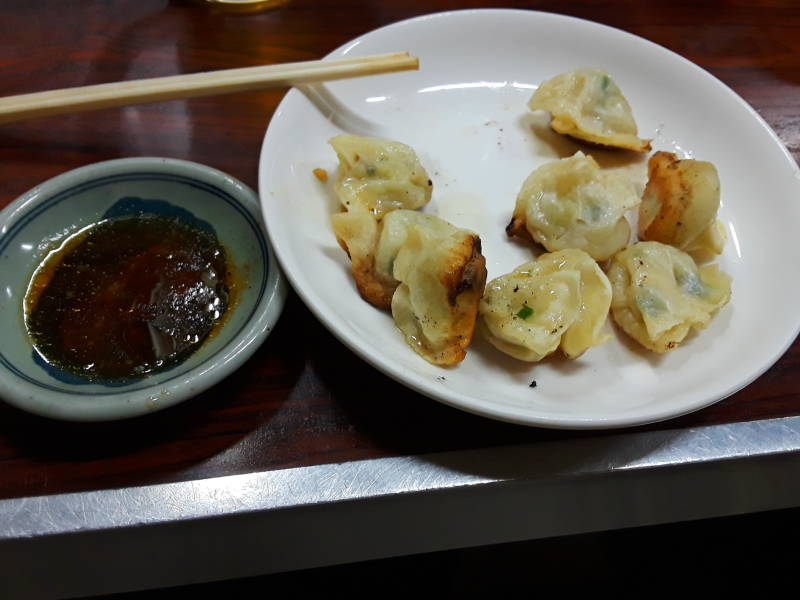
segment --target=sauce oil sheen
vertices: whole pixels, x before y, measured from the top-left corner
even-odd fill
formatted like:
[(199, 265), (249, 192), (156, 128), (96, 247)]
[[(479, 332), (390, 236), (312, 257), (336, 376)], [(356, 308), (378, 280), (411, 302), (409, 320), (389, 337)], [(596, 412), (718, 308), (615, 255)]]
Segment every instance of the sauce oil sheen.
[(58, 251), (51, 253), (34, 275), (26, 297), (26, 324), (36, 349), (47, 363), (90, 380), (115, 380), (135, 378), (170, 367), (186, 359), (205, 340), (228, 306), (230, 276), (224, 251), (213, 234), (172, 219), (146, 216), (104, 220), (71, 237)]

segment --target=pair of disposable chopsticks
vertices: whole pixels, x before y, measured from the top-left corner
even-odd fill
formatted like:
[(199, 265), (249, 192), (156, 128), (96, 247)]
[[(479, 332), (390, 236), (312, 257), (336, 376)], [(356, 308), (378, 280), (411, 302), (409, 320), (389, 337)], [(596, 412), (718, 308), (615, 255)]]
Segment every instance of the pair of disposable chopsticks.
[(419, 60), (405, 52), (352, 58), (298, 62), (129, 81), (62, 89), (0, 98), (0, 124), (32, 118), (144, 103), (290, 86), (401, 71), (419, 69)]

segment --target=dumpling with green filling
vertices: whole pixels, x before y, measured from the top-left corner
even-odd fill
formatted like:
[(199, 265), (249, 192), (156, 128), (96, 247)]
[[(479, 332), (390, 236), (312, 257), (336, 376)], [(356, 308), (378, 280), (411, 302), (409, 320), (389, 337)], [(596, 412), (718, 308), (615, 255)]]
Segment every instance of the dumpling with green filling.
[(329, 142), (337, 154), (339, 161), (338, 173), (334, 185), (335, 192), (343, 207), (349, 212), (369, 212), (379, 219), (389, 211), (400, 209), (417, 209), (427, 204), (431, 199), (432, 183), (413, 149), (401, 142), (347, 134), (333, 137)]
[(561, 74), (541, 84), (528, 103), (530, 110), (543, 110), (551, 113), (551, 127), (559, 133), (600, 145), (622, 148), (644, 153), (650, 150), (650, 140), (640, 139), (631, 108), (618, 86), (606, 72), (598, 69), (583, 68), (570, 72)]
[(619, 173), (602, 170), (593, 158), (578, 152), (573, 156), (544, 164), (533, 172), (523, 184), (518, 196), (511, 221), (506, 229), (509, 236), (518, 236), (533, 239), (551, 252), (571, 248), (581, 249), (597, 261), (606, 260), (628, 244), (631, 236), (631, 228), (625, 216), (625, 212), (639, 205), (640, 200), (631, 181)]
[(677, 348), (691, 330), (701, 330), (707, 327), (713, 315), (731, 299), (731, 279), (715, 265), (697, 266), (691, 256), (671, 246), (657, 242), (645, 241), (636, 244), (618, 253), (612, 260), (608, 273), (613, 292), (611, 310), (614, 320), (624, 331), (643, 346), (657, 353), (665, 353)]
[(608, 315), (612, 293), (607, 277), (590, 256), (581, 250), (569, 249), (542, 255), (532, 262), (521, 265), (510, 273), (492, 280), (487, 287), (480, 305), (480, 319), (481, 327), (487, 338), (496, 348), (520, 360), (536, 362), (560, 348), (567, 358), (577, 358), (590, 348), (605, 342), (609, 337), (601, 332)]

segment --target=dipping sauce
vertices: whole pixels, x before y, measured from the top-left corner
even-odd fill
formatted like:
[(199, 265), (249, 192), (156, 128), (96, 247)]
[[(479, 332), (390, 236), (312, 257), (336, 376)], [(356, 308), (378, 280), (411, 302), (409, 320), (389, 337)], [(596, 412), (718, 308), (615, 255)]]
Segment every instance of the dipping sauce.
[(213, 233), (187, 225), (179, 220), (153, 216), (141, 216), (105, 220), (81, 230), (48, 255), (33, 277), (25, 299), (25, 322), (36, 349), (47, 363), (90, 380), (115, 380), (137, 378), (148, 373), (168, 368), (184, 360), (201, 345), (224, 313), (229, 303), (230, 274), (223, 249)]

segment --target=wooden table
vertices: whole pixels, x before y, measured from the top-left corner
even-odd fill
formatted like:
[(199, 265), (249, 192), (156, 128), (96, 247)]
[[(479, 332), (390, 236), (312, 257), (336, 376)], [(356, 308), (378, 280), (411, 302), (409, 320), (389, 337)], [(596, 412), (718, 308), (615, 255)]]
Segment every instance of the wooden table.
[[(678, 420), (622, 432), (569, 432), (520, 427), (487, 420), (451, 409), (410, 391), (372, 369), (343, 347), (291, 293), (283, 315), (267, 342), (234, 376), (184, 405), (134, 421), (92, 425), (52, 422), (0, 405), (0, 566), (8, 589), (22, 595), (82, 594), (193, 582), (420, 551), (800, 505), (800, 489), (790, 481), (800, 443), (800, 346), (797, 342), (764, 376), (729, 399)], [(570, 14), (629, 31), (673, 50), (714, 74), (748, 101), (774, 129), (796, 159), (800, 156), (800, 9), (793, 0), (669, 2), (476, 2), (385, 0), (295, 0), (277, 10), (244, 16), (218, 13), (188, 1), (128, 0), (74, 2), (7, 0), (0, 4), (0, 95), (8, 95), (105, 82), (318, 58), (350, 39), (384, 24), (430, 12), (497, 5)], [(126, 156), (165, 156), (201, 162), (227, 172), (256, 188), (259, 151), (266, 125), (285, 92), (272, 91), (136, 106), (0, 126), (0, 208), (41, 181), (81, 165)], [(564, 492), (602, 500), (608, 510), (541, 519), (530, 511), (557, 507)], [(657, 498), (677, 486), (693, 487), (702, 496), (678, 504)], [(133, 561), (136, 571), (115, 565), (102, 550), (113, 543), (117, 558)], [(206, 540), (237, 544), (236, 560)], [(61, 566), (44, 577), (36, 558)], [(109, 574), (99, 580), (91, 575), (101, 566)], [(168, 555), (170, 569), (156, 567)], [(553, 456), (570, 456), (569, 465)]]

